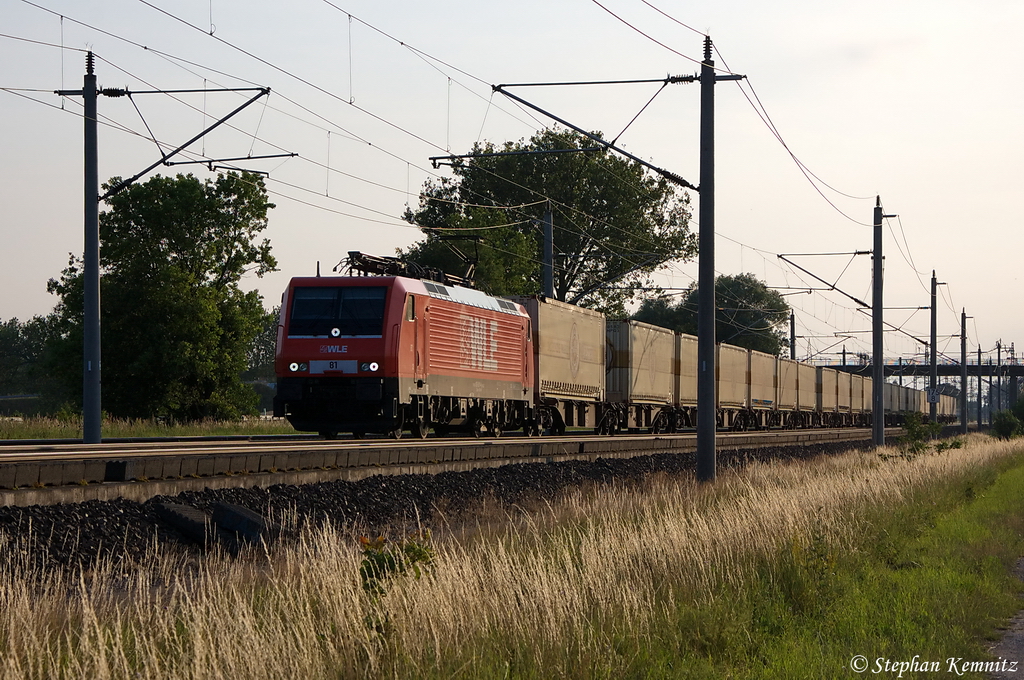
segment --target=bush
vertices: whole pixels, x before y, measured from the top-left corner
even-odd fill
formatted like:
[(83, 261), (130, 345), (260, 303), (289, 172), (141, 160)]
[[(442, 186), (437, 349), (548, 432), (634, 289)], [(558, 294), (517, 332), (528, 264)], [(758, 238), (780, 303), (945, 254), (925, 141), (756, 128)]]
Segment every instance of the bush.
[(1024, 394), (1015, 403), (1012, 408), (1012, 412), (1015, 417), (1020, 421), (1024, 422)]
[(1010, 410), (1004, 410), (997, 413), (993, 420), (992, 426), (995, 433), (1000, 439), (1009, 439), (1024, 434), (1024, 426), (1021, 421)]
[(897, 439), (906, 454), (912, 456), (922, 453), (928, 448), (928, 441), (936, 439), (942, 431), (939, 424), (926, 421), (921, 414), (914, 412), (908, 412), (905, 418), (905, 434)]

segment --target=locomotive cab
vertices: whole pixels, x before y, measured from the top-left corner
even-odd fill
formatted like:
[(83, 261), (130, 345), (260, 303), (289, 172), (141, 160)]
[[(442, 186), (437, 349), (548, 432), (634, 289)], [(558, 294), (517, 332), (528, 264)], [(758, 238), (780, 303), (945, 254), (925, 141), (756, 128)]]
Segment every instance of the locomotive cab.
[(386, 325), (397, 320), (389, 318), (389, 297), (406, 298), (401, 286), (396, 287), (394, 278), (357, 278), (311, 277), (293, 279), (284, 297), (275, 360), (278, 388), (275, 400), (275, 415), (286, 416), (297, 430), (318, 432), (330, 436), (339, 431), (389, 431), (398, 425), (397, 385), (394, 376), (395, 357), (388, 354)]

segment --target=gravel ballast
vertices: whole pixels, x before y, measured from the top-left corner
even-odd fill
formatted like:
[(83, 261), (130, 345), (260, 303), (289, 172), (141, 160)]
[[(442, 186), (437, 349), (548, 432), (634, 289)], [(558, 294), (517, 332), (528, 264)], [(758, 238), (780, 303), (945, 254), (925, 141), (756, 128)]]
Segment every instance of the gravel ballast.
[[(212, 514), (217, 504), (231, 504), (274, 518), (291, 517), (298, 525), (327, 522), (361, 531), (381, 531), (391, 527), (417, 524), (430, 528), (435, 507), (443, 506), (447, 515), (469, 512), (484, 499), (492, 498), (500, 504), (518, 505), (536, 499), (550, 499), (564, 490), (588, 483), (633, 483), (655, 473), (692, 475), (696, 464), (693, 454), (661, 454), (650, 456), (550, 463), (517, 464), (459, 472), (394, 476), (378, 475), (355, 481), (338, 481), (301, 485), (278, 485), (265, 488), (231, 488), (182, 493), (174, 497), (156, 497), (142, 503), (122, 499), (57, 505), (0, 508), (0, 559), (20, 558), (42, 568), (89, 566), (100, 558), (131, 563), (143, 560), (155, 547), (201, 551), (201, 547), (167, 520), (160, 507), (169, 503), (188, 506)], [(833, 443), (718, 452), (718, 466), (723, 469), (751, 461), (800, 458), (839, 453), (862, 447), (860, 442)]]

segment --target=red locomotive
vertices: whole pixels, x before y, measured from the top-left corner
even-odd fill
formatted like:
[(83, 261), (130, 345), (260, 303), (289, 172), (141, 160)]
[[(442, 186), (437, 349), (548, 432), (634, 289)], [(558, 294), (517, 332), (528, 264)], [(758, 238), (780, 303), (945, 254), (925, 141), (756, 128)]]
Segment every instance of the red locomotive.
[(519, 429), (532, 422), (533, 370), (530, 317), (520, 305), (473, 290), (402, 276), (294, 277), (283, 297), (275, 365), (278, 378), (275, 415), (287, 417), (297, 430), (315, 431), (331, 439), (339, 432), (351, 432), (358, 438), (371, 431), (399, 437), (404, 430), (425, 438), (431, 426), (442, 436), (452, 428), (496, 435), (507, 429)]

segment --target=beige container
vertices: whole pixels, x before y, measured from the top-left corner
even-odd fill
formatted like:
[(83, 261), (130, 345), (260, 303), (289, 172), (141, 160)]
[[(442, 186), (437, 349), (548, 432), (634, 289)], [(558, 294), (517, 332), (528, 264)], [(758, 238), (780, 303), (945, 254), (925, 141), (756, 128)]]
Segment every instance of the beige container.
[(942, 394), (941, 393), (937, 411), (938, 415), (948, 417), (953, 417), (957, 415), (958, 407), (958, 398), (946, 394)]
[(839, 411), (843, 413), (850, 413), (852, 404), (852, 378), (851, 374), (837, 370), (838, 383), (837, 398), (837, 406)]
[(797, 411), (799, 363), (790, 359), (779, 358), (777, 368), (777, 400), (779, 410), (788, 411)]
[(614, 403), (670, 405), (674, 403), (676, 348), (675, 333), (667, 329), (631, 320), (607, 320), (606, 335), (608, 343), (607, 400)]
[(535, 391), (539, 397), (573, 401), (598, 402), (604, 401), (606, 372), (605, 329), (606, 323), (604, 315), (598, 312), (538, 296), (517, 296), (508, 298), (525, 306), (533, 324), (533, 347), (536, 370)]
[(900, 387), (896, 384), (887, 382), (883, 384), (883, 406), (885, 412), (898, 412), (900, 409)]
[(821, 367), (816, 367), (816, 407), (819, 412), (824, 413), (835, 413), (838, 409), (838, 383), (839, 385), (838, 373), (833, 369)]
[(797, 368), (798, 377), (797, 378), (798, 387), (797, 410), (802, 411), (814, 411), (817, 407), (817, 370), (815, 366), (806, 364), (798, 363)]
[(849, 374), (851, 379), (851, 411), (854, 413), (862, 413), (866, 410), (870, 410), (870, 394), (865, 393), (866, 382), (864, 376)]
[(777, 398), (776, 375), (778, 360), (776, 356), (756, 351), (749, 351), (749, 405), (751, 409), (760, 410), (770, 410), (775, 408)]
[(698, 342), (697, 337), (684, 334), (676, 334), (676, 350), (677, 364), (674, 369), (676, 384), (675, 392), (676, 396), (676, 404), (681, 407), (697, 407), (697, 364)]
[(748, 387), (747, 382), (749, 366), (749, 350), (733, 346), (720, 344), (716, 348), (716, 365), (717, 387), (716, 391), (719, 408), (746, 408), (748, 403)]

